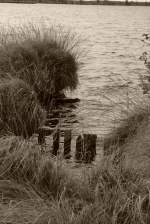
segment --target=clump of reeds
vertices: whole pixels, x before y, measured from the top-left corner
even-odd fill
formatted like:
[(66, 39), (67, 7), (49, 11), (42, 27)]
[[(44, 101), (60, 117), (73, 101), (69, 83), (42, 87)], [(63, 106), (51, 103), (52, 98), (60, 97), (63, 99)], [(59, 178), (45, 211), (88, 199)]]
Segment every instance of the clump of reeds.
[[(124, 105), (120, 105), (121, 108), (122, 106), (121, 114), (120, 118), (117, 118), (117, 121), (114, 121), (115, 126), (109, 134), (104, 137), (104, 150), (106, 154), (111, 154), (116, 148), (121, 147), (127, 143), (130, 139), (135, 138), (137, 133), (141, 126), (145, 124), (145, 129), (146, 127), (146, 123), (148, 126), (149, 122), (150, 110), (149, 99), (148, 97), (141, 94), (139, 94), (139, 89), (137, 93), (137, 91), (133, 92), (131, 96)], [(126, 108), (126, 104), (128, 105)]]
[(45, 120), (46, 114), (44, 110), (41, 107), (37, 99), (37, 96), (33, 89), (26, 83), (23, 80), (10, 77), (9, 78), (1, 79), (0, 84), (0, 117), (1, 131), (1, 135), (3, 134), (10, 133), (21, 136), (25, 137), (29, 137), (38, 130), (39, 126), (41, 126)]
[(147, 110), (141, 110), (137, 111), (133, 114), (128, 117), (122, 121), (118, 127), (104, 139), (104, 149), (106, 154), (108, 154), (112, 153), (112, 150), (123, 145), (131, 138), (136, 135), (137, 131), (142, 123), (146, 120), (148, 120), (148, 119), (150, 112), (150, 108), (148, 107), (147, 106)]
[(12, 28), (8, 30), (1, 30), (0, 35), (0, 72), (5, 78), (5, 74), (10, 74), (13, 76), (21, 79), (28, 83), (36, 92), (41, 102), (53, 96), (58, 94), (64, 90), (72, 90), (76, 88), (78, 83), (78, 77), (77, 73), (78, 67), (78, 58), (77, 54), (74, 49), (76, 47), (77, 43), (76, 37), (70, 33), (63, 33), (63, 30), (59, 29), (49, 28), (44, 29), (31, 25), (20, 27)]

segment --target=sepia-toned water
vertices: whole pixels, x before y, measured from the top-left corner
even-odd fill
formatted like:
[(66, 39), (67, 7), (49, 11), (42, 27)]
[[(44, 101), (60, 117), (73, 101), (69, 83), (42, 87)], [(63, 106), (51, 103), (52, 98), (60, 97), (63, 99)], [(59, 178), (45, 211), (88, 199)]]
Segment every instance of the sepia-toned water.
[(70, 118), (73, 118), (73, 129), (74, 133), (78, 133), (82, 132), (87, 133), (94, 133), (100, 136), (108, 133), (117, 122), (117, 118), (122, 116), (122, 111), (126, 106), (128, 110), (133, 97), (136, 101), (142, 93), (139, 86), (139, 76), (147, 74), (147, 70), (139, 58), (144, 50), (142, 40), (142, 34), (150, 32), (150, 7), (128, 6), (102, 6), (90, 5), (86, 6), (82, 5), (42, 4), (6, 4), (0, 3), (0, 25), (17, 25), (23, 24), (29, 21), (36, 24), (57, 25), (57, 26), (61, 25), (74, 32), (81, 37), (80, 51), (85, 53), (81, 57), (82, 66), (80, 67), (79, 74), (80, 85), (76, 91), (70, 94), (73, 98), (77, 97), (81, 99), (81, 102), (72, 110)]

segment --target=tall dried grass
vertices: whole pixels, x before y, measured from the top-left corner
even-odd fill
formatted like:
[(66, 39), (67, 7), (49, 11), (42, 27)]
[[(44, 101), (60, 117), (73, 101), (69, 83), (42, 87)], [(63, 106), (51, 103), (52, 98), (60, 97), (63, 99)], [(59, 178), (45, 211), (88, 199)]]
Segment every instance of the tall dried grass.
[(6, 74), (9, 74), (13, 76), (21, 79), (28, 83), (36, 92), (40, 101), (42, 102), (48, 98), (51, 98), (51, 96), (56, 95), (63, 90), (72, 90), (76, 88), (78, 83), (78, 77), (77, 73), (78, 67), (78, 55), (76, 49), (78, 43), (78, 39), (75, 35), (70, 32), (65, 33), (61, 28), (56, 30), (52, 27), (43, 29), (33, 25), (29, 24), (30, 25), (15, 28), (5, 29), (0, 29), (0, 77), (5, 77)]
[(143, 108), (141, 105), (136, 108), (135, 106), (134, 110), (128, 116), (120, 121), (120, 123), (116, 129), (112, 131), (109, 135), (104, 138), (104, 149), (106, 154), (111, 154), (113, 150), (114, 150), (118, 147), (120, 147), (124, 145), (125, 143), (129, 141), (129, 139), (134, 138), (136, 135), (138, 131), (138, 130), (143, 123), (147, 122), (148, 125), (150, 113), (150, 109), (149, 102), (147, 102), (146, 105), (145, 104)]
[(37, 96), (33, 89), (26, 83), (22, 80), (10, 77), (9, 78), (1, 79), (0, 86), (0, 117), (1, 131), (1, 135), (8, 133), (10, 133), (21, 136), (25, 137), (29, 137), (38, 130), (39, 126), (41, 126), (44, 122), (46, 117), (46, 113), (45, 112), (40, 105), (37, 99)]

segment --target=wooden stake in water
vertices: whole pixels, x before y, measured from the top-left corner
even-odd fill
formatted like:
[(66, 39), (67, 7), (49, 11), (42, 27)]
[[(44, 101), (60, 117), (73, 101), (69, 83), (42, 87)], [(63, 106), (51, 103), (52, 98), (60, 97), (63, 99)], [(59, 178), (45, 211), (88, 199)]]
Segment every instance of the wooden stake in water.
[(54, 131), (54, 129), (47, 126), (43, 126), (39, 128), (38, 131), (39, 135), (38, 136), (38, 144), (43, 145), (41, 144), (45, 144), (45, 136), (51, 135)]
[(71, 144), (71, 130), (65, 130), (64, 133), (64, 157), (66, 158), (70, 158)]
[(40, 130), (38, 137), (38, 144), (42, 145), (45, 144), (45, 134), (41, 131)]
[(80, 160), (85, 162), (89, 162), (93, 161), (94, 158), (96, 154), (96, 143), (97, 135), (91, 134), (84, 134), (83, 137), (80, 135), (78, 137), (76, 141), (76, 154), (75, 156), (77, 160)]
[(59, 148), (60, 134), (60, 130), (58, 129), (53, 136), (53, 149), (52, 154), (56, 156), (58, 152)]
[(82, 135), (79, 135), (76, 140), (76, 149), (75, 156), (76, 160), (82, 160), (83, 156), (83, 139)]
[(84, 160), (87, 162), (91, 162), (94, 158), (96, 154), (96, 143), (97, 135), (93, 134), (84, 134), (83, 137), (84, 141), (83, 139), (84, 145)]

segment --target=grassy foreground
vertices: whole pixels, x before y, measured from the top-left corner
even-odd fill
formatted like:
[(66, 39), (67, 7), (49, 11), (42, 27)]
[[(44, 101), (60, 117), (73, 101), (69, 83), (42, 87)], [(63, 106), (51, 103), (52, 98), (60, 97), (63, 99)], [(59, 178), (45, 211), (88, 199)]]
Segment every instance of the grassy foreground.
[(11, 136), (0, 138), (0, 223), (4, 224), (8, 223), (19, 224), (58, 224), (93, 224), (108, 224), (112, 223), (123, 224), (141, 224), (150, 222), (150, 205), (149, 200), (150, 182), (133, 170), (125, 170), (120, 166), (116, 166), (113, 159), (110, 166), (104, 164), (100, 167), (85, 172), (80, 176), (74, 177), (61, 161), (48, 155), (42, 153), (39, 145), (33, 142), (19, 139), (19, 137)]

